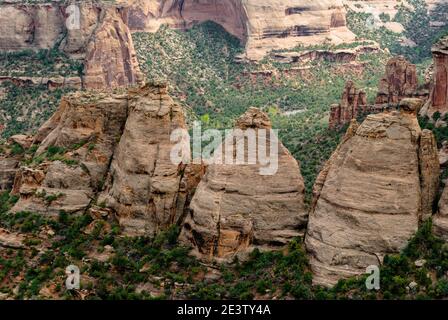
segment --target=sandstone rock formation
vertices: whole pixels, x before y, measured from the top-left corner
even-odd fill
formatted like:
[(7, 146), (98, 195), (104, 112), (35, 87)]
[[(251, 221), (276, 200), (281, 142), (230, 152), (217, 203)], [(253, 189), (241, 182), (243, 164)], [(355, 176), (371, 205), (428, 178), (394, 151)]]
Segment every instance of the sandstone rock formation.
[(171, 134), (174, 130), (186, 128), (182, 107), (174, 102), (167, 94), (167, 87), (161, 86), (130, 91), (128, 116), (124, 130), (113, 159), (105, 191), (99, 198), (99, 202), (115, 210), (120, 223), (124, 227), (127, 234), (140, 235), (152, 235), (172, 224), (180, 223), (180, 219), (183, 215), (183, 209), (176, 211), (176, 204), (182, 177), (182, 166), (172, 162), (170, 157), (171, 151), (176, 143), (171, 141)]
[(444, 115), (448, 112), (448, 36), (446, 36), (433, 46), (432, 50), (433, 54), (434, 63), (433, 80), (432, 87), (429, 99), (424, 108), (422, 110), (420, 114), (432, 116), (436, 111)]
[(375, 103), (378, 104), (397, 104), (404, 98), (409, 98), (415, 96), (417, 91), (418, 83), (416, 72), (416, 66), (410, 63), (402, 56), (397, 56), (389, 60), (386, 66), (386, 72), (384, 77), (380, 80), (377, 97)]
[(434, 234), (440, 237), (446, 241), (448, 241), (448, 188), (445, 187), (439, 202), (438, 212), (433, 216), (433, 230)]
[[(272, 175), (260, 175), (261, 162), (248, 164), (249, 154), (253, 155), (257, 152), (248, 148), (249, 138), (244, 138), (244, 133), (248, 134), (250, 129), (257, 134), (262, 129), (271, 129), (271, 124), (267, 115), (255, 108), (251, 108), (237, 120), (236, 127), (241, 134), (229, 139), (230, 143), (224, 143), (222, 153), (225, 154), (226, 145), (235, 147), (244, 142), (244, 152), (245, 164), (237, 164), (238, 155), (235, 151), (231, 153), (232, 164), (222, 164), (218, 163), (210, 164), (204, 177), (198, 187), (190, 206), (190, 212), (187, 216), (180, 237), (181, 241), (193, 247), (193, 252), (203, 260), (231, 261), (235, 256), (242, 257), (254, 248), (272, 249), (279, 245), (283, 245), (296, 236), (303, 235), (307, 219), (307, 214), (304, 207), (304, 185), (299, 166), (297, 162), (282, 144), (278, 142), (278, 170)], [(260, 147), (264, 145), (260, 136), (257, 141), (253, 141), (254, 145)], [(268, 146), (274, 137), (267, 133), (266, 139)], [(215, 156), (219, 156), (222, 152), (218, 151)]]
[(143, 30), (153, 32), (157, 30), (161, 24), (167, 24), (179, 28), (187, 28), (194, 24), (210, 20), (222, 25), (226, 30), (241, 39), (246, 46), (246, 52), (247, 58), (255, 60), (261, 59), (267, 52), (273, 49), (280, 49), (291, 48), (300, 43), (307, 44), (321, 43), (329, 39), (335, 43), (355, 40), (354, 34), (346, 28), (345, 11), (341, 0), (325, 0), (321, 1), (303, 0), (251, 0), (247, 1), (235, 0), (208, 0), (200, 1), (190, 0), (178, 1), (168, 0), (156, 1), (134, 0), (122, 0), (122, 4), (127, 6), (125, 15), (131, 30)]
[(332, 129), (339, 128), (348, 123), (353, 119), (355, 119), (361, 111), (365, 113), (367, 105), (367, 96), (364, 90), (358, 90), (352, 81), (347, 81), (345, 88), (343, 92), (340, 104), (335, 104), (331, 106), (329, 125), (329, 128)]
[(339, 279), (365, 273), (367, 265), (380, 265), (385, 254), (398, 253), (407, 243), (417, 229), (420, 221), (431, 214), (432, 203), (437, 190), (439, 172), (436, 146), (431, 131), (421, 131), (415, 114), (423, 102), (418, 99), (403, 99), (400, 104), (400, 110), (371, 115), (358, 127), (356, 123), (352, 124), (347, 134), (318, 177), (314, 190), (315, 198), (309, 221), (305, 242), (310, 255), (310, 262), (316, 283), (328, 286), (334, 285)]
[(106, 175), (114, 149), (127, 116), (127, 100), (125, 96), (92, 95), (88, 93), (78, 93), (63, 98), (58, 111), (45, 123), (36, 136), (35, 142), (42, 142), (31, 165), (22, 167), (16, 177), (14, 192), (20, 195), (20, 199), (13, 208), (13, 212), (26, 211), (52, 215), (57, 215), (61, 210), (70, 213), (82, 213), (88, 208)]
[(100, 22), (95, 31), (86, 49), (86, 55), (84, 73), (84, 87), (93, 89), (112, 88), (134, 85), (141, 82), (143, 77), (140, 71), (130, 32), (119, 14), (117, 8), (103, 8), (100, 18)]
[(362, 54), (380, 52), (381, 50), (380, 46), (373, 42), (372, 43), (360, 45), (351, 49), (330, 49), (308, 50), (298, 51), (272, 52), (269, 56), (274, 60), (281, 63), (290, 63), (305, 64), (314, 61), (321, 61), (339, 63), (346, 63), (355, 62)]
[[(84, 92), (72, 94), (63, 98), (58, 110), (40, 129), (34, 138), (34, 143), (40, 144), (32, 163), (21, 167), (15, 177), (13, 193), (21, 196), (11, 212), (29, 211), (53, 216), (62, 211), (72, 214), (79, 214), (89, 211), (92, 215), (104, 211), (115, 213), (126, 235), (151, 235), (173, 224), (182, 222), (196, 187), (204, 173), (205, 167), (199, 164), (178, 164), (171, 161), (170, 154), (175, 142), (171, 142), (171, 133), (178, 128), (185, 128), (183, 109), (168, 96), (166, 85), (146, 85), (137, 89), (129, 89), (128, 94), (111, 94)], [(187, 149), (189, 148), (188, 141), (183, 141)]]

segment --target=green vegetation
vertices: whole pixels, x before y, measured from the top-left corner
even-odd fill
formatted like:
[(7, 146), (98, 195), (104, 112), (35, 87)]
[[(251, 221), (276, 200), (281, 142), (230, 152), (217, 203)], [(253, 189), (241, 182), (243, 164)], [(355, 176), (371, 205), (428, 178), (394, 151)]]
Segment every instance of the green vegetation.
[(44, 49), (37, 51), (27, 50), (15, 52), (0, 52), (0, 76), (5, 76), (18, 77), (22, 76), (29, 77), (47, 77), (58, 76), (69, 77), (82, 75), (83, 67), (82, 62), (70, 59), (67, 55), (62, 52), (55, 49)]
[[(440, 2), (430, 13), (428, 6), (424, 0), (411, 0), (407, 2), (413, 7), (402, 4), (398, 7), (398, 12), (392, 20), (390, 16), (384, 14), (380, 14), (379, 18), (383, 23), (392, 22), (398, 22), (404, 27), (404, 31), (399, 34), (388, 29), (383, 25), (373, 26), (373, 15), (370, 13), (364, 13), (348, 10), (347, 19), (348, 27), (361, 39), (375, 40), (384, 48), (388, 48), (393, 55), (404, 55), (411, 61), (415, 63), (420, 63), (431, 57), (431, 46), (442, 36), (448, 33), (448, 25), (437, 27), (431, 26), (431, 21), (440, 22), (444, 22), (448, 13), (448, 4)], [(409, 45), (405, 43), (409, 42), (414, 45)], [(403, 39), (408, 39), (404, 42)]]
[[(23, 85), (19, 86), (8, 81), (0, 82), (0, 120), (0, 125), (4, 124), (6, 128), (0, 132), (2, 138), (6, 138), (12, 135), (20, 133), (31, 133), (42, 125), (54, 112), (62, 96), (72, 90), (57, 88), (51, 91), (46, 85), (30, 84), (24, 80)], [(16, 52), (0, 52), (0, 76), (19, 77), (23, 77), (27, 78), (32, 77), (40, 78), (63, 77), (77, 77), (81, 76), (83, 68), (82, 62), (73, 60), (68, 57), (63, 53), (55, 49), (34, 51), (27, 50)], [(37, 79), (35, 83), (40, 83)]]
[[(38, 128), (53, 114), (57, 107), (62, 96), (70, 90), (58, 88), (50, 92), (46, 86), (28, 86), (20, 87), (8, 82), (0, 84), (0, 119), (4, 117), (9, 120), (5, 123), (6, 127), (1, 133), (1, 137), (6, 138), (15, 134), (22, 133), (30, 133)], [(4, 93), (3, 97), (1, 94), (2, 90)]]

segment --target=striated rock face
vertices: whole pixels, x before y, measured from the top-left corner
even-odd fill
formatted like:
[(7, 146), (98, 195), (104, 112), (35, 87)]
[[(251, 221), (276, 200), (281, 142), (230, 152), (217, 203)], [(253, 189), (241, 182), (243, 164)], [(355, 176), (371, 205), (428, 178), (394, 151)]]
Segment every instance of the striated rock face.
[(365, 111), (367, 104), (367, 96), (364, 90), (358, 90), (352, 81), (347, 81), (341, 100), (341, 104), (335, 104), (331, 106), (329, 125), (329, 128), (332, 129), (339, 128), (348, 123), (353, 119), (356, 118), (360, 111)]
[[(241, 258), (255, 247), (267, 249), (272, 249), (285, 244), (293, 238), (303, 234), (307, 219), (307, 214), (304, 207), (304, 184), (298, 163), (280, 142), (278, 148), (278, 171), (272, 175), (260, 175), (261, 164), (236, 164), (236, 154), (232, 153), (232, 160), (234, 164), (211, 164), (199, 185), (190, 206), (190, 212), (187, 216), (180, 237), (181, 241), (194, 247), (194, 253), (201, 258), (207, 260), (230, 261), (237, 255)], [(251, 108), (247, 113), (240, 117), (236, 124), (236, 128), (247, 134), (250, 128), (257, 132), (261, 129), (271, 129), (271, 124), (267, 115), (255, 108)], [(230, 145), (236, 145), (240, 142), (248, 141), (243, 135), (239, 135), (235, 140), (231, 140)], [(245, 158), (248, 159), (249, 149), (245, 143)], [(268, 146), (272, 138), (269, 134), (267, 135)], [(255, 143), (259, 147), (261, 141), (259, 137)]]
[(409, 98), (415, 96), (417, 91), (418, 83), (416, 72), (416, 65), (409, 63), (403, 56), (397, 56), (389, 60), (386, 66), (386, 75), (380, 80), (377, 97), (375, 103), (378, 104), (397, 104), (404, 98)]
[(59, 7), (50, 3), (37, 6), (22, 4), (7, 3), (0, 5), (0, 50), (46, 49), (51, 48), (58, 40), (63, 32), (64, 18)]
[(415, 114), (423, 101), (416, 99), (403, 99), (400, 105), (401, 110), (371, 115), (359, 126), (354, 122), (348, 130), (347, 134), (320, 174), (314, 187), (314, 203), (310, 215), (305, 243), (310, 255), (310, 262), (316, 283), (328, 286), (334, 285), (339, 279), (365, 273), (367, 265), (380, 265), (385, 255), (399, 252), (407, 243), (417, 229), (419, 222), (431, 214), (431, 208), (437, 188), (438, 178), (438, 166), (437, 151), (434, 138), (430, 131), (421, 131)]
[(170, 0), (152, 1), (138, 0), (128, 1), (124, 0), (120, 2), (130, 4), (126, 11), (127, 20), (131, 30), (143, 30), (153, 32), (165, 23), (178, 28), (187, 28), (194, 24), (210, 20), (222, 25), (226, 30), (241, 39), (246, 45), (246, 52), (249, 59), (257, 60), (262, 58), (267, 52), (273, 49), (280, 49), (291, 48), (300, 43), (307, 44), (321, 43), (329, 39), (335, 43), (355, 40), (355, 35), (346, 28), (345, 11), (341, 0), (325, 0), (321, 1), (303, 0), (250, 0), (246, 1), (238, 0), (188, 0), (178, 1)]
[(421, 186), (421, 207), (422, 219), (425, 220), (431, 217), (433, 212), (434, 199), (436, 198), (438, 192), (439, 186), (440, 165), (436, 139), (435, 138), (433, 133), (428, 129), (423, 130), (420, 138), (419, 159), (420, 176)]
[[(61, 210), (74, 215), (89, 211), (92, 215), (103, 210), (114, 212), (123, 228), (123, 233), (127, 235), (153, 235), (158, 231), (176, 223), (181, 223), (183, 219), (197, 185), (204, 174), (206, 168), (202, 165), (173, 164), (170, 157), (174, 143), (170, 140), (172, 132), (179, 128), (185, 128), (183, 109), (169, 98), (166, 85), (146, 85), (138, 89), (130, 89), (128, 93), (120, 95), (84, 92), (74, 94), (64, 97), (58, 110), (40, 129), (34, 139), (35, 144), (41, 142), (34, 159), (29, 165), (21, 167), (15, 178), (13, 192), (21, 197), (12, 210), (14, 212), (27, 211), (56, 216)], [(185, 141), (185, 148), (189, 148), (188, 141)]]
[(140, 71), (130, 32), (118, 12), (116, 8), (104, 8), (100, 18), (100, 23), (96, 29), (94, 34), (86, 49), (86, 53), (84, 73), (84, 86), (87, 88), (99, 89), (104, 88), (113, 88), (133, 85), (141, 82), (143, 77)]
[(437, 43), (432, 48), (434, 63), (433, 80), (432, 87), (429, 100), (422, 111), (423, 114), (427, 114), (431, 116), (434, 112), (439, 112), (444, 115), (448, 110), (448, 36), (443, 38)]
[(182, 167), (172, 162), (169, 155), (175, 144), (169, 140), (173, 130), (185, 128), (185, 120), (181, 106), (177, 104), (168, 96), (166, 87), (159, 87), (145, 88), (130, 92), (129, 103), (129, 113), (124, 130), (113, 159), (105, 191), (99, 198), (99, 202), (114, 209), (121, 224), (125, 229), (126, 234), (139, 235), (150, 235), (173, 224), (178, 223), (183, 214), (183, 210), (176, 211), (176, 205), (178, 194), (182, 179)]

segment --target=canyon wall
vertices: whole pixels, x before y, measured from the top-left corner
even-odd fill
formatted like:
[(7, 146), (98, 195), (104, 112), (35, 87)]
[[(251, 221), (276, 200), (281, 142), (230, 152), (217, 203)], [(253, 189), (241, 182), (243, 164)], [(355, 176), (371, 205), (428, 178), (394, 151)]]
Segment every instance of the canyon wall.
[(250, 0), (246, 1), (236, 0), (184, 0), (150, 1), (140, 0), (128, 1), (119, 1), (123, 6), (127, 6), (126, 17), (129, 27), (134, 31), (147, 31), (154, 32), (163, 24), (168, 24), (177, 28), (187, 28), (193, 25), (204, 21), (211, 20), (223, 26), (227, 31), (240, 39), (246, 46), (246, 52), (247, 58), (255, 60), (261, 59), (269, 50), (291, 48), (301, 43), (306, 44), (315, 44), (330, 40), (335, 43), (354, 40), (354, 35), (346, 28), (345, 11), (341, 0), (324, 0), (320, 1), (304, 0)]

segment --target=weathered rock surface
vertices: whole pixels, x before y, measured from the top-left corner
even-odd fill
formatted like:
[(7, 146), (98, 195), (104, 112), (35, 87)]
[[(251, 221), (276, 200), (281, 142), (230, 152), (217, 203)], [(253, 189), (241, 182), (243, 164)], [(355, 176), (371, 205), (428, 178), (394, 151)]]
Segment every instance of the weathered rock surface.
[[(190, 206), (190, 212), (187, 216), (180, 237), (181, 241), (192, 246), (196, 255), (205, 260), (229, 261), (237, 255), (242, 258), (255, 247), (269, 249), (285, 244), (294, 237), (303, 235), (307, 219), (307, 214), (304, 207), (304, 185), (299, 165), (283, 145), (279, 142), (278, 149), (278, 171), (272, 175), (260, 175), (261, 166), (259, 162), (252, 164), (236, 164), (237, 153), (232, 153), (232, 164), (223, 164), (217, 163), (209, 165), (206, 174), (199, 185)], [(250, 128), (257, 132), (261, 129), (271, 129), (271, 124), (267, 115), (255, 108), (251, 108), (236, 123), (235, 127), (247, 133)], [(239, 145), (237, 141), (247, 142), (243, 135), (239, 135), (229, 144), (234, 146)], [(250, 151), (245, 142), (244, 148), (246, 160)], [(269, 145), (272, 136), (268, 135), (267, 140)], [(254, 143), (260, 146), (260, 141)]]
[(415, 65), (410, 63), (402, 56), (397, 56), (389, 60), (386, 66), (386, 72), (384, 77), (380, 80), (377, 97), (375, 103), (378, 104), (397, 104), (404, 98), (410, 98), (416, 95), (418, 83)]
[(14, 192), (20, 195), (20, 199), (13, 208), (12, 212), (27, 211), (51, 215), (57, 215), (61, 210), (70, 213), (83, 213), (90, 204), (104, 179), (109, 167), (116, 143), (120, 136), (127, 116), (127, 99), (123, 96), (91, 95), (87, 93), (77, 93), (63, 98), (59, 110), (46, 122), (35, 137), (42, 142), (36, 153), (37, 157), (42, 157), (42, 163), (22, 167), (16, 177), (14, 185)]
[(171, 151), (176, 143), (170, 141), (170, 137), (173, 130), (186, 128), (182, 107), (174, 102), (167, 94), (167, 87), (148, 87), (130, 92), (128, 116), (124, 130), (113, 159), (105, 192), (99, 197), (99, 202), (115, 210), (120, 223), (125, 229), (126, 234), (139, 235), (152, 235), (173, 224), (180, 223), (179, 219), (183, 216), (183, 210), (176, 211), (179, 190), (182, 179), (182, 166), (172, 162), (170, 158)]
[(352, 81), (348, 81), (343, 92), (340, 104), (335, 104), (331, 106), (329, 124), (329, 128), (332, 129), (339, 128), (348, 123), (353, 119), (355, 119), (362, 110), (364, 112), (367, 106), (367, 96), (364, 90), (358, 90)]
[[(8, 2), (0, 5), (0, 47), (1, 51), (14, 51), (28, 49), (50, 49), (57, 47), (73, 57), (84, 61), (85, 66), (83, 84), (84, 88), (113, 88), (137, 84), (142, 81), (142, 77), (135, 54), (131, 36), (128, 27), (123, 21), (120, 7), (102, 2), (88, 1), (74, 1), (69, 3), (55, 2), (50, 2), (43, 4), (29, 4)], [(79, 87), (76, 79), (42, 79), (50, 88), (63, 86), (68, 87)], [(76, 5), (76, 11), (71, 10), (70, 4)], [(76, 18), (79, 13), (79, 22)], [(38, 81), (33, 78), (29, 81)]]
[(439, 202), (438, 212), (433, 216), (433, 230), (434, 234), (440, 237), (446, 241), (448, 241), (448, 188), (445, 187)]
[(0, 154), (0, 192), (10, 190), (12, 187), (14, 182), (14, 178), (19, 167), (19, 161), (17, 158), (9, 156), (4, 154)]
[[(51, 118), (41, 127), (34, 138), (34, 143), (40, 144), (34, 159), (29, 165), (21, 167), (15, 177), (13, 193), (21, 196), (11, 212), (29, 211), (53, 216), (62, 211), (72, 214), (88, 213), (95, 217), (114, 213), (123, 227), (123, 233), (127, 235), (151, 235), (173, 224), (180, 224), (183, 220), (195, 190), (205, 171), (205, 166), (201, 164), (178, 164), (171, 161), (171, 152), (176, 142), (171, 142), (171, 135), (174, 130), (186, 128), (182, 107), (174, 102), (167, 93), (167, 85), (147, 85), (134, 89), (129, 89), (127, 94), (112, 94), (85, 92), (75, 93), (63, 98), (59, 108)], [(185, 150), (189, 148), (188, 140), (181, 140), (185, 145)]]
[(446, 36), (433, 46), (432, 51), (433, 53), (434, 65), (432, 87), (429, 99), (424, 108), (422, 109), (421, 114), (432, 116), (436, 112), (443, 114), (448, 113), (448, 36)]
[(86, 49), (86, 53), (84, 73), (84, 87), (89, 88), (96, 89), (124, 87), (141, 83), (143, 79), (143, 75), (141, 74), (129, 29), (123, 21), (117, 9), (113, 8), (104, 8), (101, 13), (100, 22)]
[(336, 50), (332, 49), (324, 50), (326, 49), (297, 51), (275, 52), (270, 54), (271, 58), (276, 61), (282, 63), (290, 63), (305, 64), (314, 61), (320, 61), (340, 63), (348, 63), (356, 61), (362, 54), (377, 52), (382, 51), (378, 44), (373, 43), (371, 44), (361, 45), (351, 49), (338, 49)]
[(438, 177), (438, 163), (435, 142), (431, 132), (421, 131), (415, 114), (423, 102), (416, 99), (403, 99), (400, 104), (401, 110), (370, 115), (358, 128), (356, 122), (352, 124), (342, 142), (327, 163), (316, 181), (314, 192), (315, 198), (309, 221), (305, 242), (310, 255), (310, 262), (316, 283), (328, 286), (334, 285), (339, 279), (365, 273), (367, 265), (381, 265), (384, 255), (399, 252), (407, 243), (417, 229), (420, 221), (430, 215), (430, 209), (437, 189)]

